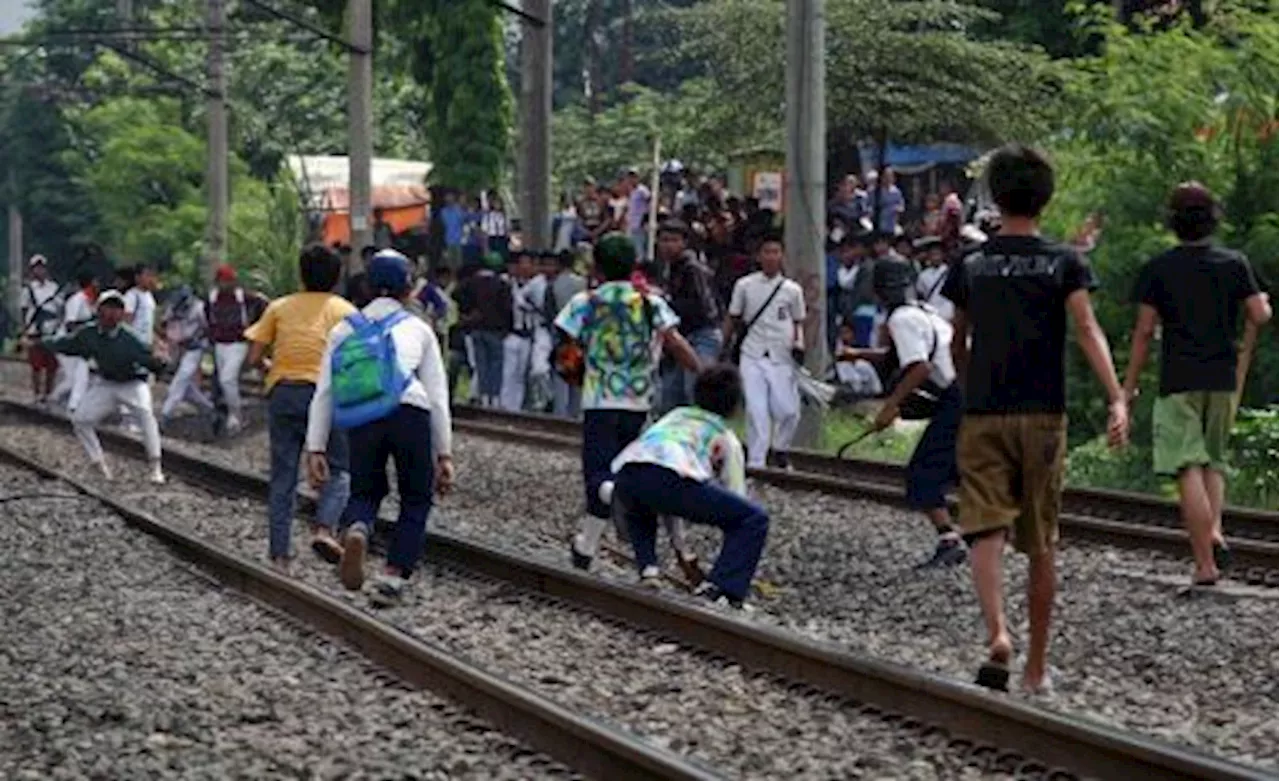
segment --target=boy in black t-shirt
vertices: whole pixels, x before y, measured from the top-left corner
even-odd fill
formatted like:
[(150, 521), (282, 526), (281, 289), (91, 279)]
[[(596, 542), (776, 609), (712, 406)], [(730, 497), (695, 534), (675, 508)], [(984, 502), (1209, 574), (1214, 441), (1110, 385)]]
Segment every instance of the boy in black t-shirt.
[(1128, 429), (1127, 405), (1113, 368), (1108, 342), (1094, 315), (1088, 293), (1096, 284), (1091, 270), (1072, 248), (1040, 238), (1037, 220), (1054, 192), (1054, 173), (1048, 161), (1037, 151), (1014, 143), (995, 152), (988, 166), (989, 187), (1001, 214), (1001, 227), (995, 236), (956, 262), (941, 293), (955, 305), (952, 351), (957, 372), (964, 380), (965, 409), (956, 442), (960, 487), (959, 525), (970, 545), (973, 578), (988, 631), (989, 660), (979, 671), (978, 684), (1002, 690), (1007, 688), (1012, 647), (1003, 612), (1002, 550), (1011, 531), (1015, 546), (1030, 557), (1028, 588), (1030, 639), (1022, 681), (1024, 689), (1039, 692), (1048, 686), (1046, 657), (1055, 587), (1055, 550), (1066, 444), (1064, 365), (1067, 313), (1073, 317), (1077, 340), (1109, 397), (1108, 438), (1114, 446), (1126, 441)]
[(1238, 362), (1235, 342), (1242, 302), (1250, 327), (1257, 328), (1271, 318), (1271, 308), (1246, 259), (1241, 254), (1212, 245), (1212, 238), (1220, 219), (1220, 209), (1210, 190), (1197, 182), (1178, 185), (1170, 199), (1169, 225), (1181, 244), (1149, 261), (1142, 269), (1133, 293), (1138, 309), (1124, 391), (1133, 398), (1156, 326), (1162, 326), (1159, 396), (1153, 407), (1153, 460), (1156, 473), (1177, 476), (1182, 517), (1187, 525), (1196, 564), (1193, 582), (1197, 585), (1214, 585), (1229, 559), (1221, 528), (1227, 444), (1246, 362)]

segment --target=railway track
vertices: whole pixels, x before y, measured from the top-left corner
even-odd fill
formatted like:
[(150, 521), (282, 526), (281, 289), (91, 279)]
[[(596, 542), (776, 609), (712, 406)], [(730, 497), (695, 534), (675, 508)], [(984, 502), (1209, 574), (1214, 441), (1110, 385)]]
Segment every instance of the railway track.
[[(965, 754), (967, 763), (990, 772), (1005, 772), (1020, 778), (1254, 779), (1272, 777), (1260, 770), (1077, 719), (1043, 711), (951, 681), (849, 653), (831, 644), (819, 643), (565, 569), (535, 562), (446, 534), (432, 533), (428, 542), (431, 556), (551, 599), (567, 602), (605, 617), (658, 632), (752, 670), (780, 678), (799, 688), (857, 703), (860, 709), (925, 739), (944, 737), (948, 750)], [(68, 479), (78, 489), (93, 495), (240, 590), (313, 623), (318, 629), (352, 644), (411, 683), (441, 690), (472, 706), (504, 730), (595, 778), (707, 778), (713, 775), (643, 743), (639, 748), (622, 735), (570, 714), (530, 693), (440, 656), (439, 651), (307, 587), (277, 575), (97, 493), (81, 483)], [(171, 449), (164, 454), (168, 472), (220, 495), (265, 497), (266, 478), (226, 467)], [(140, 460), (140, 443), (117, 432), (102, 432), (109, 449)], [(7, 402), (5, 411), (31, 421), (65, 426), (64, 420), (24, 405)], [(52, 470), (5, 448), (0, 457), (66, 479)]]
[[(1175, 502), (1148, 495), (1091, 488), (1067, 488), (1064, 492), (1060, 527), (1064, 537), (1102, 542), (1122, 547), (1150, 549), (1181, 557), (1191, 555)], [(793, 470), (751, 469), (751, 478), (784, 488), (815, 491), (894, 504), (904, 504), (903, 466), (886, 462), (838, 458), (800, 450), (791, 454)], [(1251, 585), (1280, 586), (1280, 518), (1276, 513), (1230, 506), (1224, 510), (1223, 527), (1237, 564), (1234, 576)], [(461, 431), (565, 449), (580, 448), (581, 428), (579, 422), (543, 415), (522, 414), (469, 406), (454, 407), (454, 426)]]

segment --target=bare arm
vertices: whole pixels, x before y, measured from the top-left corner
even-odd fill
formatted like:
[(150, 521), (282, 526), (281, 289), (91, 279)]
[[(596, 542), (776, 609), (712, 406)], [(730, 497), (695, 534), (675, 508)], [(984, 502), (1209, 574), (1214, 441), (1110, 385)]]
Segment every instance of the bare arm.
[(1159, 322), (1159, 316), (1155, 309), (1148, 304), (1140, 304), (1131, 339), (1131, 350), (1123, 387), (1124, 398), (1131, 399), (1135, 396), (1142, 371), (1147, 361), (1150, 343)]
[(1067, 299), (1067, 309), (1074, 321), (1077, 340), (1094, 373), (1106, 391), (1109, 403), (1114, 403), (1125, 399), (1114, 369), (1109, 344), (1105, 333), (1097, 322), (1087, 290), (1080, 289), (1070, 294)]
[(662, 332), (663, 345), (682, 367), (692, 372), (698, 372), (701, 368), (701, 362), (693, 348), (675, 328), (668, 328)]
[(257, 368), (262, 366), (265, 355), (266, 345), (260, 342), (254, 341), (250, 341), (250, 347), (246, 361), (249, 366)]
[(1260, 327), (1271, 319), (1272, 311), (1267, 294), (1263, 293), (1257, 293), (1245, 299), (1245, 311), (1248, 322), (1256, 327)]

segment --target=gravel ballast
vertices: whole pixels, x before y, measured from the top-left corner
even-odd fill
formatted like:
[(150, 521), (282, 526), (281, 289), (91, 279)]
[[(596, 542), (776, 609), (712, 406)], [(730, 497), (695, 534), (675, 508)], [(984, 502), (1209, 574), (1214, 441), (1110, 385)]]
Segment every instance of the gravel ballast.
[[(405, 689), (351, 653), (210, 582), (91, 499), (25, 498), (5, 503), (6, 544), (0, 557), (5, 640), (0, 650), (0, 779), (147, 778), (263, 779), (332, 778), (498, 779), (575, 778), (574, 774), (434, 695)], [(76, 494), (68, 487), (8, 466), (0, 466), (0, 495)]]
[[(496, 582), (430, 564), (415, 579), (403, 606), (377, 611), (377, 616), (548, 696), (577, 712), (616, 723), (659, 746), (688, 756), (732, 778), (784, 779), (881, 778), (936, 779), (996, 777), (964, 765), (964, 756), (947, 750), (945, 736), (903, 729), (840, 699), (796, 689), (769, 677), (749, 674), (733, 663), (714, 660), (663, 637), (599, 618)], [(174, 523), (181, 523), (240, 552), (260, 557), (265, 547), (264, 505), (257, 501), (216, 497), (173, 479), (161, 490), (144, 485), (142, 464), (117, 458), (113, 495)], [(78, 459), (73, 439), (37, 427), (3, 426), (0, 431), (6, 438), (21, 434), (29, 454), (43, 462), (61, 461), (63, 468), (96, 485), (105, 485)], [(294, 563), (294, 576), (364, 607), (365, 597), (342, 590), (331, 568), (304, 552)]]
[[(1055, 696), (1035, 699), (1037, 705), (1137, 731), (1263, 767), (1277, 767), (1277, 624), (1274, 592), (1257, 597), (1179, 596), (1187, 572), (1186, 563), (1164, 556), (1094, 544), (1066, 544), (1059, 557), (1060, 584), (1051, 661), (1057, 669)], [(778, 587), (770, 598), (758, 600), (755, 619), (883, 658), (968, 681), (982, 656), (982, 627), (966, 569), (919, 573), (911, 568), (930, 551), (934, 538), (926, 521), (914, 514), (869, 502), (761, 486), (754, 488), (774, 520), (759, 577)], [(462, 435), (455, 438), (460, 488), (432, 518), (432, 526), (561, 564), (582, 501), (577, 455), (563, 451)], [(225, 446), (181, 445), (223, 463), (266, 471), (266, 434), (251, 432)], [(1014, 631), (1025, 638), (1025, 562), (1012, 552), (1006, 557), (1008, 608)], [(607, 577), (633, 578), (631, 574), (602, 561), (597, 569)], [(708, 556), (714, 552), (719, 535), (694, 534)]]

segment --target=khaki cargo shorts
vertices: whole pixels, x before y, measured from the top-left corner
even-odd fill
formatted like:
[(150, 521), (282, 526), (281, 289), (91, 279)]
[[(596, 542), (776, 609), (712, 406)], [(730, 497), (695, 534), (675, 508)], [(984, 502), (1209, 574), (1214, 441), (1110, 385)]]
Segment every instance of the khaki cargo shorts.
[(1234, 414), (1234, 393), (1229, 391), (1191, 391), (1157, 397), (1153, 410), (1153, 464), (1155, 472), (1162, 475), (1176, 475), (1185, 468), (1200, 465), (1221, 473), (1227, 467), (1228, 445)]
[(1014, 546), (1020, 551), (1033, 555), (1052, 549), (1057, 540), (1066, 447), (1066, 415), (1058, 413), (1030, 413), (1003, 415), (965, 415), (960, 425), (957, 442), (957, 458), (960, 477), (959, 500), (959, 525), (963, 534), (972, 535), (1002, 529), (1012, 529)]

